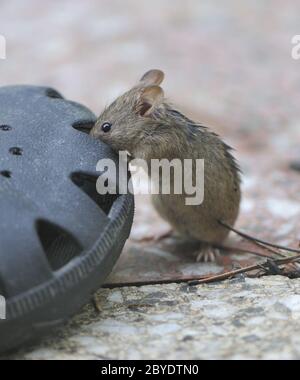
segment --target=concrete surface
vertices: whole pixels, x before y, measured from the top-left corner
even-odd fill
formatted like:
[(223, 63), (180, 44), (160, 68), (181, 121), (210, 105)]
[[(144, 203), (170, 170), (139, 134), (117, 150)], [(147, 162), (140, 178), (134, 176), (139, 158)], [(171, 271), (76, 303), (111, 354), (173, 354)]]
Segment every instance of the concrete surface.
[[(278, 243), (298, 246), (300, 238), (300, 171), (290, 170), (290, 161), (300, 160), (300, 110), (299, 106), (300, 62), (291, 58), (291, 38), (300, 32), (299, 21), (300, 5), (293, 0), (241, 1), (154, 0), (150, 2), (131, 0), (71, 1), (1, 0), (0, 33), (7, 38), (7, 60), (0, 60), (0, 85), (23, 83), (54, 86), (67, 97), (85, 104), (97, 113), (112, 99), (137, 81), (146, 70), (157, 66), (166, 72), (164, 88), (167, 95), (188, 116), (211, 127), (236, 149), (235, 153), (243, 170), (243, 200), (237, 226), (251, 233)], [(184, 285), (161, 285), (98, 291), (103, 311), (98, 315), (89, 305), (59, 334), (63, 337), (50, 339), (39, 347), (16, 354), (15, 358), (223, 358), (300, 358), (299, 347), (299, 280), (289, 280), (283, 277), (270, 277), (257, 280), (235, 281), (193, 288), (188, 292)], [(131, 237), (109, 282), (171, 278), (221, 271), (223, 267), (196, 265), (190, 256), (170, 243), (138, 243), (136, 239), (148, 238), (169, 228), (157, 216), (146, 199), (141, 197), (137, 199), (137, 210)], [(249, 257), (231, 256), (230, 266), (237, 261), (241, 264)]]
[(40, 346), (14, 356), (15, 359), (141, 359), (300, 359), (300, 280), (290, 280), (277, 276), (260, 279), (239, 279), (211, 285), (205, 285), (189, 288), (183, 284), (160, 285), (99, 291), (97, 295), (98, 303), (102, 310), (100, 314), (96, 312), (92, 305), (88, 305), (54, 338), (48, 340)]

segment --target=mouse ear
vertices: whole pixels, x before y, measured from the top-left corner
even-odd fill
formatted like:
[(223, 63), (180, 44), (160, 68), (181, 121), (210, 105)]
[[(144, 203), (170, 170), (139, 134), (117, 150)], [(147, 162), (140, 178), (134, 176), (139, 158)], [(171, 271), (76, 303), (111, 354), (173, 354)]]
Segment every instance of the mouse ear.
[(137, 111), (140, 116), (146, 116), (150, 114), (153, 110), (155, 106), (162, 102), (162, 101), (164, 97), (164, 93), (161, 87), (157, 86), (147, 86), (142, 90), (138, 104), (138, 109)]
[(141, 83), (145, 85), (160, 85), (162, 82), (164, 78), (164, 73), (160, 70), (156, 69), (152, 69), (145, 73), (140, 80)]

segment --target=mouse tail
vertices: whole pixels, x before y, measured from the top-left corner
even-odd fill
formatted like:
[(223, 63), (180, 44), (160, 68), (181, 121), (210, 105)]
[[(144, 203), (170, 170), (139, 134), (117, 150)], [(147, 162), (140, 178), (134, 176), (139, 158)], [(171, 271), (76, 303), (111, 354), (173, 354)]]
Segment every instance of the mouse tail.
[(265, 241), (261, 239), (257, 238), (245, 233), (240, 231), (229, 225), (223, 221), (222, 220), (218, 220), (218, 223), (221, 225), (225, 228), (250, 241), (252, 241), (268, 246), (279, 249), (285, 250), (291, 252), (300, 253), (300, 249), (292, 248), (276, 244)]

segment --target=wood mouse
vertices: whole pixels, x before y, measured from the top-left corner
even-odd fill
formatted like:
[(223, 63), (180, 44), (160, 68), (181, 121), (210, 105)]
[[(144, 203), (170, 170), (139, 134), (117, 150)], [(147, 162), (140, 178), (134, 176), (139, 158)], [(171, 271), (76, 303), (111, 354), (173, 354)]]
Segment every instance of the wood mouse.
[[(186, 194), (162, 194), (152, 195), (153, 204), (158, 212), (173, 228), (176, 233), (185, 239), (199, 242), (198, 261), (212, 261), (218, 253), (216, 246), (220, 246), (231, 230), (224, 225), (233, 226), (238, 215), (241, 196), (240, 185), (240, 171), (237, 163), (232, 154), (232, 148), (223, 142), (218, 135), (207, 128), (185, 116), (166, 101), (163, 90), (160, 86), (164, 78), (164, 73), (159, 70), (150, 70), (144, 74), (139, 82), (131, 89), (118, 98), (102, 112), (91, 132), (92, 136), (103, 141), (111, 146), (114, 151), (128, 151), (132, 157), (144, 159), (148, 162), (152, 159), (195, 159), (204, 159), (204, 201), (198, 205), (185, 205)], [(193, 164), (193, 177), (195, 173), (196, 168)]]

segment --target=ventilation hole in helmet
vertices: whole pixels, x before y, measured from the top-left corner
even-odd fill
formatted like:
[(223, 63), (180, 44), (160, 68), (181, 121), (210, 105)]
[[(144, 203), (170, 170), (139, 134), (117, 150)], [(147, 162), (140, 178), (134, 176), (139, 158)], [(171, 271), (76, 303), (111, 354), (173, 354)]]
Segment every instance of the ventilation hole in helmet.
[(63, 99), (63, 97), (60, 93), (55, 90), (50, 88), (51, 89), (47, 89), (46, 92), (46, 96), (50, 98), (57, 99)]
[(72, 182), (88, 195), (104, 212), (107, 216), (108, 215), (113, 204), (117, 198), (119, 194), (106, 194), (102, 195), (97, 192), (96, 185), (97, 180), (98, 176), (83, 172), (75, 172), (71, 174), (71, 178)]
[(0, 125), (0, 131), (5, 131), (3, 132), (8, 131), (12, 130), (12, 127), (8, 125)]
[(23, 152), (22, 148), (18, 147), (13, 147), (9, 149), (9, 152), (13, 155), (21, 156), (23, 153)]
[(36, 230), (45, 253), (52, 270), (56, 271), (60, 269), (73, 259), (81, 254), (83, 249), (77, 240), (67, 231), (51, 222), (44, 220), (38, 220), (36, 224)]
[(11, 178), (12, 174), (10, 171), (6, 170), (2, 171), (0, 171), (0, 175), (6, 178)]
[(72, 127), (75, 129), (79, 131), (84, 133), (89, 134), (91, 130), (94, 126), (95, 122), (91, 121), (78, 121), (74, 123), (73, 122)]

